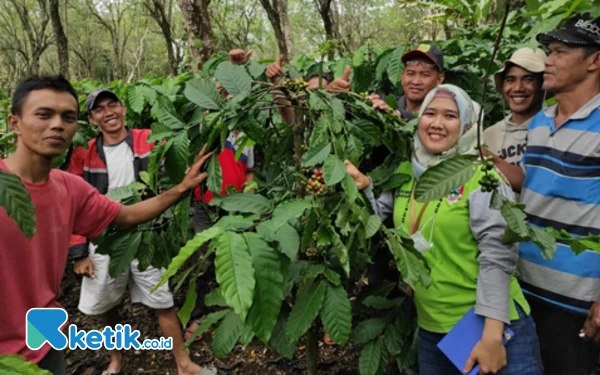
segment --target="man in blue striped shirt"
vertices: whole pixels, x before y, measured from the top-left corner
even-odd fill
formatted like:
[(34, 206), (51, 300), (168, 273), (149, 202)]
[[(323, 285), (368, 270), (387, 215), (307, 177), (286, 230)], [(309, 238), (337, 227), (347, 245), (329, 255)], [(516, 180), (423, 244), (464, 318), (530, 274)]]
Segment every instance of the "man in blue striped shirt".
[[(563, 28), (552, 32), (539, 34), (537, 40), (548, 47), (549, 53), (545, 63), (543, 88), (555, 94), (558, 103), (538, 113), (532, 120), (528, 129), (527, 148), (520, 168), (512, 166), (495, 156), (494, 161), (510, 181), (516, 191), (521, 193), (521, 202), (526, 205), (525, 211), (531, 225), (565, 230), (574, 236), (600, 234), (600, 19), (593, 19), (588, 14), (575, 16), (567, 21)], [(546, 375), (590, 375), (598, 358), (599, 348), (592, 340), (600, 341), (600, 254), (588, 250), (577, 255), (567, 246), (558, 243), (555, 257), (550, 260), (543, 258), (540, 249), (530, 241), (519, 245), (519, 271), (522, 285), (532, 309), (532, 315), (536, 323)], [(580, 339), (579, 334), (585, 325), (584, 333), (587, 339)]]

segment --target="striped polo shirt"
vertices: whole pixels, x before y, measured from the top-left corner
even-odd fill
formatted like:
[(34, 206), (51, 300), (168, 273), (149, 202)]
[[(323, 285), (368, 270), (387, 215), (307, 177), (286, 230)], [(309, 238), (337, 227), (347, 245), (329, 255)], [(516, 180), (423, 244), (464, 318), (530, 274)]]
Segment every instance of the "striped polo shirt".
[[(555, 127), (554, 118), (557, 109), (556, 105), (547, 108), (536, 115), (529, 125), (527, 147), (522, 161), (525, 177), (521, 198), (531, 226), (548, 227), (566, 231), (575, 237), (600, 233), (600, 95), (597, 95), (559, 127)], [(524, 291), (551, 303), (584, 314), (600, 296), (600, 254), (593, 251), (585, 251), (577, 255), (567, 246), (558, 243), (555, 257), (550, 260), (543, 259), (541, 250), (531, 242), (520, 243), (519, 271)]]

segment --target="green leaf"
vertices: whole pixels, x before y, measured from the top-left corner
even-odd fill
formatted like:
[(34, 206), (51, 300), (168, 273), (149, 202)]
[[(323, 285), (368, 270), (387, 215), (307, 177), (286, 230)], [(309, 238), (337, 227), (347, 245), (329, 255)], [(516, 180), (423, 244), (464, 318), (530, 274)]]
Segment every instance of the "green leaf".
[(115, 278), (122, 274), (130, 265), (132, 261), (136, 258), (137, 253), (142, 240), (143, 232), (128, 232), (118, 231), (111, 235), (107, 235), (98, 245), (96, 252), (99, 254), (103, 254), (110, 255), (109, 273), (112, 278)]
[(139, 114), (143, 111), (145, 103), (145, 99), (144, 94), (140, 86), (133, 85), (128, 87), (127, 94), (127, 104), (135, 113)]
[(392, 53), (390, 59), (388, 63), (387, 70), (388, 78), (393, 85), (397, 86), (400, 84), (401, 74), (404, 69), (404, 65), (402, 61), (402, 56), (405, 51), (405, 47), (397, 47)]
[(186, 126), (185, 122), (180, 118), (175, 109), (172, 103), (164, 96), (158, 96), (155, 104), (153, 105), (152, 112), (157, 118), (159, 122), (165, 125), (172, 130), (180, 130), (185, 128)]
[(188, 159), (190, 142), (185, 131), (180, 131), (173, 139), (173, 143), (166, 154), (166, 159), (165, 163), (167, 172), (173, 183), (178, 183), (182, 181), (188, 167)]
[(187, 82), (184, 92), (185, 97), (193, 103), (204, 109), (219, 110), (221, 109), (225, 102), (218, 92), (214, 82), (212, 80), (203, 78), (190, 81)]
[(214, 76), (222, 85), (226, 89), (228, 93), (235, 97), (243, 94), (248, 95), (250, 92), (252, 83), (252, 79), (243, 66), (235, 65), (228, 61), (225, 61), (219, 65), (215, 72)]
[(32, 203), (30, 195), (19, 177), (13, 174), (0, 170), (0, 207), (4, 209), (9, 217), (13, 219), (23, 234), (30, 239), (34, 236), (36, 229), (36, 217), (35, 208)]
[(237, 215), (229, 215), (221, 218), (218, 222), (213, 225), (215, 227), (219, 227), (225, 230), (235, 231), (248, 229), (255, 225), (252, 219)]
[(162, 275), (160, 282), (151, 290), (154, 291), (163, 284), (181, 268), (187, 259), (195, 253), (202, 245), (223, 233), (223, 229), (218, 227), (212, 227), (198, 233), (181, 248), (177, 256), (173, 258), (166, 271)]
[(405, 282), (414, 288), (417, 283), (420, 282), (426, 287), (430, 286), (431, 280), (425, 264), (414, 254), (407, 250), (394, 238), (388, 238), (387, 242), (395, 261), (397, 267)]
[(353, 343), (360, 345), (372, 341), (376, 339), (381, 335), (387, 324), (386, 321), (380, 318), (373, 318), (361, 322), (355, 327), (353, 331), (353, 335), (352, 339)]
[(219, 288), (213, 289), (210, 293), (205, 296), (204, 301), (205, 305), (210, 307), (211, 306), (227, 307), (227, 303), (226, 302), (222, 296)]
[(358, 195), (358, 189), (355, 182), (352, 177), (348, 174), (346, 174), (342, 180), (341, 183), (343, 189), (348, 197), (348, 199), (351, 203), (355, 201)]
[(385, 191), (389, 191), (394, 190), (400, 187), (406, 183), (406, 182), (410, 181), (411, 177), (410, 175), (402, 173), (403, 174), (394, 174), (387, 182), (382, 185), (382, 189)]
[(250, 326), (246, 326), (243, 330), (240, 339), (240, 344), (245, 348), (252, 342), (255, 336), (255, 334)]
[(467, 157), (459, 156), (444, 161), (426, 170), (417, 182), (415, 190), (415, 200), (418, 202), (424, 202), (438, 200), (443, 198), (453, 190), (459, 188), (472, 178), (475, 174), (475, 167), (473, 163), (473, 157)]
[(312, 167), (316, 165), (324, 162), (327, 157), (331, 152), (331, 143), (327, 142), (329, 143), (324, 143), (311, 146), (311, 148), (304, 153), (302, 157), (302, 167)]
[(331, 339), (338, 345), (345, 345), (349, 338), (352, 325), (351, 322), (351, 308), (347, 293), (342, 286), (334, 287), (328, 284), (327, 289), (326, 297), (323, 303), (322, 309), (320, 314), (325, 330)]
[(288, 257), (291, 261), (296, 261), (297, 255), (299, 249), (300, 243), (300, 239), (297, 230), (288, 223), (285, 223), (275, 232), (274, 239), (279, 243), (281, 252)]
[(350, 265), (348, 253), (348, 250), (335, 230), (332, 226), (328, 226), (332, 236), (333, 250), (337, 256), (347, 276), (349, 276), (350, 272)]
[(245, 321), (249, 309), (252, 304), (255, 286), (254, 268), (252, 262), (245, 240), (241, 235), (231, 232), (226, 232), (219, 236), (218, 241), (215, 263), (217, 280), (220, 286), (222, 295), (230, 307)]
[(137, 258), (139, 262), (138, 265), (138, 270), (141, 272), (145, 271), (151, 264), (154, 257), (155, 246), (154, 243), (156, 235), (154, 232), (148, 231), (143, 233), (142, 243), (138, 250)]
[[(223, 209), (230, 212), (237, 212), (257, 214), (264, 214), (272, 211), (273, 207), (272, 202), (260, 194), (244, 193), (234, 193), (214, 200), (216, 204), (218, 201)], [(212, 200), (210, 205), (213, 205)]]
[(501, 209), (504, 203), (505, 198), (502, 195), (498, 190), (494, 190), (492, 194), (491, 203), (490, 201), (490, 206), (492, 209), (499, 210)]
[(347, 173), (346, 167), (343, 161), (340, 160), (337, 156), (333, 155), (328, 155), (325, 161), (323, 168), (323, 174), (326, 185), (329, 186), (335, 185), (341, 181)]
[(254, 302), (248, 314), (247, 322), (256, 334), (264, 343), (268, 343), (271, 337), (271, 334), (276, 324), (284, 297), (284, 280), (281, 270), (281, 266), (277, 252), (273, 249), (256, 233), (245, 233), (246, 242), (251, 254), (256, 276), (256, 286), (254, 298)]
[(378, 310), (385, 310), (397, 307), (401, 305), (405, 298), (399, 298), (392, 300), (390, 300), (384, 297), (380, 296), (371, 295), (366, 298), (362, 301), (362, 304), (368, 307)]
[(279, 354), (288, 359), (292, 359), (296, 350), (296, 340), (292, 341), (289, 341), (285, 332), (285, 328), (288, 324), (289, 312), (287, 309), (282, 309), (274, 329), (271, 336), (270, 344), (269, 346), (277, 351)]
[(147, 103), (154, 105), (157, 99), (157, 92), (151, 88), (146, 86), (139, 86), (140, 89)]
[(381, 361), (382, 351), (381, 344), (380, 340), (375, 340), (368, 343), (363, 349), (360, 356), (359, 363), (359, 369), (361, 375), (376, 375), (380, 365)]
[(190, 212), (191, 200), (192, 196), (188, 194), (175, 207), (175, 211), (178, 221), (178, 228), (183, 238), (188, 238), (188, 233), (190, 221)]
[(322, 307), (326, 291), (327, 284), (321, 280), (310, 284), (299, 289), (295, 305), (293, 306), (286, 328), (286, 332), (287, 336), (290, 341), (296, 341), (308, 331)]
[(371, 215), (368, 220), (367, 224), (365, 225), (366, 237), (367, 239), (372, 237), (372, 236), (376, 234), (381, 226), (382, 222), (380, 217), (376, 215)]
[(2, 354), (4, 355), (0, 355), (0, 373), (4, 375), (52, 375), (51, 372), (39, 368), (37, 364), (27, 361), (23, 357), (16, 355)]
[(321, 93), (315, 90), (310, 94), (309, 103), (310, 109), (314, 111), (320, 111), (327, 110), (330, 106), (320, 97), (319, 93)]
[(231, 310), (224, 318), (215, 332), (213, 339), (213, 349), (216, 357), (220, 359), (226, 357), (231, 351), (240, 337), (241, 336), (244, 325), (242, 321), (238, 315)]
[(362, 143), (358, 138), (353, 135), (350, 135), (346, 144), (346, 156), (353, 164), (358, 165), (358, 164), (364, 153), (364, 147)]
[(187, 346), (194, 342), (195, 338), (207, 332), (211, 327), (213, 325), (218, 322), (222, 319), (229, 313), (232, 311), (228, 309), (227, 310), (223, 310), (212, 313), (208, 315), (203, 319), (198, 327), (192, 336), (185, 343), (186, 347)]
[(339, 274), (335, 271), (329, 268), (326, 268), (323, 274), (334, 286), (339, 286), (341, 282), (341, 278)]
[(265, 240), (270, 242), (275, 240), (275, 234), (279, 226), (272, 220), (267, 220), (257, 225), (256, 230)]
[(345, 119), (346, 111), (343, 103), (340, 99), (336, 98), (331, 99), (331, 104), (333, 112), (333, 119), (339, 122), (343, 122)]
[(253, 61), (248, 64), (248, 70), (254, 79), (258, 79), (266, 70), (267, 66), (264, 64), (259, 63), (254, 61)]
[(300, 217), (307, 209), (311, 207), (311, 203), (310, 200), (300, 199), (293, 199), (284, 202), (280, 204), (275, 208), (273, 212), (273, 216), (272, 220), (276, 223), (280, 223), (285, 224), (291, 219)]
[(383, 341), (388, 352), (393, 356), (399, 355), (404, 348), (404, 336), (402, 332), (401, 328), (398, 323), (394, 324), (391, 324), (387, 326), (384, 332), (384, 337)]
[(527, 224), (527, 219), (525, 214), (520, 207), (513, 202), (506, 200), (500, 210), (502, 215), (507, 223), (507, 227), (512, 231), (519, 236), (523, 237), (527, 237), (529, 234), (529, 228)]
[(550, 259), (554, 258), (556, 251), (556, 240), (553, 235), (547, 232), (542, 229), (535, 227), (530, 227), (529, 234), (530, 232), (531, 241), (535, 243), (539, 247), (542, 249), (542, 254), (545, 259)]
[(371, 144), (375, 145), (380, 143), (381, 132), (377, 126), (373, 125), (370, 121), (366, 120), (357, 120), (350, 122), (348, 122), (350, 131), (360, 139)]
[(183, 327), (186, 327), (189, 321), (192, 312), (196, 305), (197, 296), (196, 283), (196, 277), (192, 277), (189, 282), (188, 289), (186, 296), (184, 305), (178, 313), (179, 320), (180, 320)]
[(222, 173), (220, 164), (219, 159), (219, 155), (216, 153), (211, 156), (208, 164), (207, 171), (208, 175), (207, 182), (207, 186), (208, 190), (212, 192), (217, 194), (221, 194), (222, 188)]
[(305, 224), (302, 237), (301, 246), (302, 249), (306, 249), (309, 246), (312, 239), (312, 236), (316, 228), (317, 222), (317, 215), (312, 209), (308, 215), (307, 215)]

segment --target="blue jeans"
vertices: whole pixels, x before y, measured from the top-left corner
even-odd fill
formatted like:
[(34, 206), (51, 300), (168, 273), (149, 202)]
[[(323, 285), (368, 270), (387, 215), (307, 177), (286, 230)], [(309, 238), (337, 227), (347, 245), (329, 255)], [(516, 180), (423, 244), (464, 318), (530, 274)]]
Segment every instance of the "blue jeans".
[[(521, 308), (517, 304), (517, 310), (519, 315), (519, 319), (511, 321), (510, 329), (514, 332), (514, 337), (506, 344), (507, 360), (507, 365), (496, 375), (541, 375), (543, 372), (540, 350), (534, 322), (531, 316), (526, 315)], [(461, 373), (443, 353), (437, 347), (438, 342), (444, 337), (444, 334), (434, 333), (420, 329), (419, 334), (418, 361), (420, 375), (457, 375)]]

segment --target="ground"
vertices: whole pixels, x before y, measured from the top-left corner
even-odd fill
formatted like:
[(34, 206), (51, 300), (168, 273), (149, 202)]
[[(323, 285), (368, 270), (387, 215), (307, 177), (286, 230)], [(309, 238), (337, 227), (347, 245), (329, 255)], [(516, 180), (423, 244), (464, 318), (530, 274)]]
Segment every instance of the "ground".
[[(246, 349), (238, 344), (226, 359), (218, 360), (214, 357), (210, 344), (210, 335), (204, 335), (203, 340), (193, 343), (190, 347), (190, 356), (197, 364), (215, 366), (219, 371), (219, 375), (239, 374), (250, 375), (258, 374), (265, 375), (305, 374), (304, 350), (298, 350), (294, 359), (288, 360), (278, 355), (275, 351), (266, 348), (256, 338)], [(125, 356), (125, 366), (123, 374), (142, 374), (173, 375), (177, 374), (175, 363), (168, 351), (126, 351)], [(349, 345), (342, 347), (324, 345), (321, 339), (320, 346), (320, 360), (319, 373), (335, 375), (358, 375), (358, 358), (360, 350)], [(73, 268), (69, 264), (61, 286), (63, 293), (59, 300), (69, 313), (69, 322), (78, 326), (79, 329), (102, 329), (103, 325), (98, 317), (84, 315), (77, 308), (80, 293), (81, 279), (72, 272)], [(161, 336), (153, 310), (141, 305), (131, 305), (126, 298), (120, 311), (124, 323), (132, 324), (132, 329), (139, 329), (143, 338), (157, 338)], [(107, 351), (76, 350), (72, 351), (66, 349), (67, 374), (91, 375), (95, 368), (106, 369), (109, 357)], [(175, 295), (175, 307), (181, 307), (185, 299), (185, 291), (182, 287)]]

